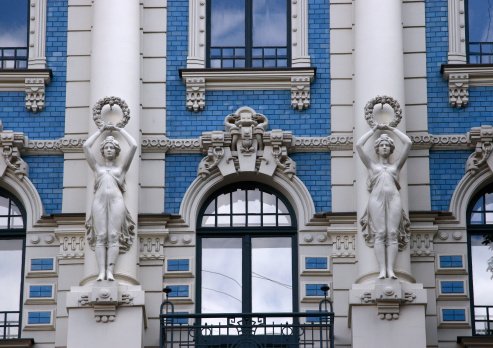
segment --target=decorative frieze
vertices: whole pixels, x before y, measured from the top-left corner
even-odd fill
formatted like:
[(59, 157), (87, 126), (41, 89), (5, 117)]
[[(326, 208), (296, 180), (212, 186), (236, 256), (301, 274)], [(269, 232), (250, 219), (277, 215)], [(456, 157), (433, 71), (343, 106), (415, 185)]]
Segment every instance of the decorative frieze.
[(139, 234), (140, 239), (139, 260), (142, 261), (164, 260), (164, 244), (168, 235), (167, 231), (165, 234), (161, 233), (162, 234)]
[(70, 229), (65, 228), (55, 230), (55, 234), (58, 239), (60, 244), (59, 247), (58, 259), (65, 260), (77, 260), (84, 259), (85, 239), (85, 229), (76, 228)]
[(333, 242), (332, 257), (335, 258), (355, 258), (356, 253), (356, 249), (355, 234), (354, 233), (350, 234), (340, 234), (332, 235)]
[(233, 114), (228, 115), (225, 120), (226, 132), (216, 131), (203, 133), (201, 139), (203, 151), (207, 156), (199, 163), (198, 175), (204, 179), (208, 177), (213, 171), (218, 170), (225, 177), (229, 175), (243, 172), (260, 173), (270, 176), (278, 169), (290, 178), (296, 175), (296, 163), (287, 156), (292, 144), (292, 133), (279, 130), (274, 130), (270, 132), (266, 132), (268, 121), (264, 115), (257, 113), (249, 107), (242, 107)]

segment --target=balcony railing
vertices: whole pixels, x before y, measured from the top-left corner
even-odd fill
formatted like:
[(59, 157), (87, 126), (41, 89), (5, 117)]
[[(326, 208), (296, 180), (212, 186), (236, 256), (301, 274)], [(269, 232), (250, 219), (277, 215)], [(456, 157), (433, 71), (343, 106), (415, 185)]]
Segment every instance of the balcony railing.
[(174, 306), (168, 299), (161, 304), (160, 325), (160, 348), (198, 347), (205, 348), (278, 348), (298, 347), (315, 348), (334, 348), (334, 314), (332, 310), (332, 303), (327, 298), (320, 302), (318, 311), (301, 313), (202, 313), (194, 314), (174, 312)]
[(13, 339), (19, 337), (20, 329), (20, 311), (0, 311), (0, 339)]

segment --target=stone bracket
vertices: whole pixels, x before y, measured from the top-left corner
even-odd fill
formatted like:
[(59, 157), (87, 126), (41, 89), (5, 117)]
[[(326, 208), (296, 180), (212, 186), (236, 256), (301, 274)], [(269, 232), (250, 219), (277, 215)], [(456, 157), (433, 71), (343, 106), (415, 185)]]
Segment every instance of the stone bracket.
[(186, 100), (187, 98), (186, 105), (188, 110), (196, 112), (204, 110), (205, 104), (205, 78), (186, 78), (186, 94), (187, 92)]
[(451, 106), (460, 109), (468, 104), (469, 98), (469, 74), (466, 73), (462, 74), (449, 74), (449, 102)]
[(30, 111), (36, 113), (43, 110), (45, 106), (45, 88), (46, 82), (45, 78), (25, 78), (25, 94), (26, 92), (25, 107)]
[(308, 109), (310, 102), (310, 86), (311, 80), (309, 76), (300, 76), (296, 77), (291, 77), (291, 106), (296, 110), (300, 111), (304, 109)]
[(21, 152), (24, 148), (26, 140), (24, 134), (20, 132), (14, 132), (10, 130), (4, 130), (0, 120), (0, 150), (1, 154), (0, 159), (0, 177), (2, 177), (7, 169), (11, 170), (16, 175), (21, 179), (22, 179), (29, 174), (29, 166), (21, 157)]

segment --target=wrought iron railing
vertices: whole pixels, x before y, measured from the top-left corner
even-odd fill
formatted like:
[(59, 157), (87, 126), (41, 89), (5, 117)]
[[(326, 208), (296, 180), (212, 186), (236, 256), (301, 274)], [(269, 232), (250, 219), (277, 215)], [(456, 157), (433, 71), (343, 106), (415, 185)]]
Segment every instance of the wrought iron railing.
[(468, 58), (470, 64), (493, 64), (493, 42), (469, 42), (468, 49)]
[(475, 331), (474, 329), (476, 335), (493, 335), (493, 306), (474, 306), (474, 325)]
[(204, 313), (193, 314), (174, 312), (174, 306), (168, 299), (161, 304), (160, 325), (160, 348), (198, 347), (205, 348), (278, 348), (298, 347), (315, 348), (334, 348), (334, 315), (331, 301), (326, 298), (320, 302), (318, 311), (301, 313)]
[(20, 311), (0, 311), (0, 339), (11, 339), (19, 337), (20, 329)]

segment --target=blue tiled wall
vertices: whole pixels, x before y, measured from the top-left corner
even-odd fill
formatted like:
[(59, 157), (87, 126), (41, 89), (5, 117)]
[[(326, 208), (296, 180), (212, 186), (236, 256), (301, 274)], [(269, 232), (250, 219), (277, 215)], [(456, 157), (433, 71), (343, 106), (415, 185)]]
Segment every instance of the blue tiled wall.
[(61, 213), (62, 207), (63, 175), (63, 169), (64, 161), (63, 156), (49, 156), (46, 155), (42, 156), (24, 156), (23, 159), (29, 164), (29, 178), (33, 183), (37, 190), (42, 200), (46, 214)]
[(469, 87), (469, 104), (464, 108), (459, 110), (450, 106), (449, 102), (448, 83), (442, 76), (440, 72), (441, 65), (447, 63), (448, 45), (448, 25), (447, 0), (428, 0), (425, 2), (426, 8), (426, 32), (427, 48), (428, 104), (429, 132), (432, 134), (441, 134), (464, 133), (470, 130), (471, 127), (476, 127), (482, 124), (491, 124), (493, 120), (493, 87)]
[(249, 106), (269, 119), (269, 129), (293, 130), (294, 134), (298, 136), (320, 136), (330, 134), (330, 90), (329, 67), (329, 0), (309, 0), (309, 51), (312, 61), (312, 66), (317, 67), (316, 79), (311, 86), (311, 104), (309, 109), (301, 112), (292, 109), (290, 99), (290, 91), (212, 91), (206, 92), (206, 107), (203, 111), (196, 113), (186, 110), (186, 98), (185, 87), (179, 76), (178, 69), (186, 67), (186, 59), (188, 47), (188, 0), (183, 1), (173, 1), (168, 3), (167, 78), (167, 135), (171, 138), (187, 138), (200, 136), (203, 131), (224, 130), (224, 118), (242, 106)]
[(47, 19), (46, 48), (47, 68), (52, 69), (53, 75), (51, 83), (47, 85), (45, 101), (46, 106), (44, 110), (35, 114), (28, 111), (25, 107), (25, 92), (0, 92), (0, 118), (5, 129), (23, 132), (32, 139), (53, 139), (63, 137), (64, 133), (65, 98), (66, 74), (66, 66), (67, 4), (67, 0), (48, 0), (47, 5)]
[(197, 171), (199, 163), (205, 157), (197, 154), (188, 154), (186, 155), (166, 155), (165, 174), (165, 182), (166, 186), (165, 191), (165, 213), (178, 213), (183, 196), (190, 185), (197, 176)]
[(297, 175), (299, 178), (305, 185), (309, 191), (314, 202), (316, 212), (325, 211), (331, 211), (331, 182), (330, 153), (299, 153), (289, 155), (297, 163)]
[(465, 164), (472, 151), (430, 151), (430, 176), (431, 202), (432, 210), (449, 210), (450, 200), (455, 189), (458, 183), (465, 174)]

